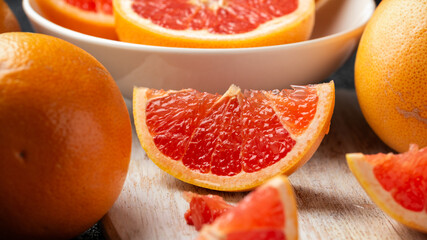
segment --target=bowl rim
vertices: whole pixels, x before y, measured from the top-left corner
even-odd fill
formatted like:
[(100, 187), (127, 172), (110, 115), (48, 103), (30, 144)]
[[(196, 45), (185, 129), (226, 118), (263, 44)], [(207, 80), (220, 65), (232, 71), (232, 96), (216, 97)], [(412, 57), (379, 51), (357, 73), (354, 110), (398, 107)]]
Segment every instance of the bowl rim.
[(368, 21), (374, 13), (376, 6), (374, 0), (367, 0), (370, 4), (366, 4), (366, 9), (371, 12), (363, 17), (362, 21), (353, 28), (322, 37), (299, 42), (279, 45), (257, 47), (235, 48), (189, 48), (171, 47), (147, 45), (123, 42), (114, 40), (106, 39), (85, 34), (66, 28), (56, 24), (45, 18), (34, 9), (31, 4), (32, 4), (34, 0), (23, 0), (22, 4), (24, 11), (31, 23), (34, 21), (48, 29), (54, 31), (71, 39), (82, 41), (107, 47), (110, 47), (133, 50), (168, 53), (195, 54), (225, 54), (246, 53), (264, 51), (274, 51), (278, 49), (285, 49), (289, 48), (300, 47), (311, 44), (324, 42), (329, 40), (347, 35), (364, 28)]

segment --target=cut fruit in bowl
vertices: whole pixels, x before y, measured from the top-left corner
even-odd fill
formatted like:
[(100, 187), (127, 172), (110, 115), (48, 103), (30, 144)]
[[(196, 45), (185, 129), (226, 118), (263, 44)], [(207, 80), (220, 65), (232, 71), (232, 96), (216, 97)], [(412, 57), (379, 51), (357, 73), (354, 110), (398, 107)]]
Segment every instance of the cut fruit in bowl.
[(114, 0), (114, 8), (117, 33), (121, 41), (150, 45), (176, 47), (205, 48), (234, 48), (266, 46), (297, 42), (306, 40), (310, 37), (314, 24), (314, 16), (315, 6), (313, 0), (252, 1), (231, 0), (225, 1), (212, 0), (198, 1), (176, 0)]
[(396, 220), (409, 227), (427, 233), (427, 147), (420, 150), (416, 145), (411, 145), (409, 151), (401, 154), (382, 154), (366, 155), (359, 153), (346, 154), (346, 156), (349, 167), (361, 185), (373, 201), (385, 212)]
[(116, 40), (118, 39), (115, 31), (112, 4), (112, 0), (35, 0), (46, 18), (59, 25), (70, 29), (79, 32), (98, 37)]
[(289, 240), (298, 239), (298, 229), (297, 210), (295, 196), (291, 185), (285, 176), (279, 176), (272, 179), (249, 194), (234, 207), (227, 210), (210, 225), (204, 225), (197, 240), (218, 240), (222, 239), (233, 240), (243, 239), (248, 240)]
[(245, 89), (281, 89), (289, 87), (291, 84), (302, 85), (317, 83), (326, 79), (344, 63), (348, 57), (352, 55), (366, 23), (374, 11), (376, 3), (372, 0), (329, 0), (316, 13), (316, 23), (310, 40), (295, 43), (264, 47), (215, 49), (163, 47), (130, 43), (99, 38), (79, 33), (57, 25), (46, 19), (35, 0), (23, 0), (23, 8), (35, 31), (61, 38), (83, 48), (94, 56), (109, 70), (125, 97), (132, 99), (134, 86), (142, 86), (158, 89), (175, 89), (192, 88), (208, 92), (225, 92), (231, 84), (235, 84)]
[(304, 86), (294, 86), (294, 89), (278, 91), (248, 90), (242, 91), (233, 84), (224, 95), (211, 94), (190, 89), (175, 91), (169, 91), (141, 88), (134, 88), (133, 108), (136, 130), (141, 144), (150, 159), (166, 172), (183, 181), (206, 188), (227, 191), (240, 191), (252, 189), (278, 174), (290, 174), (305, 163), (315, 152), (324, 136), (328, 132), (335, 101), (334, 82)]

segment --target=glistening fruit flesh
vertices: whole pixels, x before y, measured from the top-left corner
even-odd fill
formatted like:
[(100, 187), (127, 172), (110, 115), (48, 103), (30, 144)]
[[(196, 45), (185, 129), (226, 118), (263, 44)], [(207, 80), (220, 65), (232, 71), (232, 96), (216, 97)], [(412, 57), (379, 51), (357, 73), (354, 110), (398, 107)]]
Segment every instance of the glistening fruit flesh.
[(98, 37), (117, 40), (117, 35), (115, 30), (112, 4), (112, 0), (36, 0), (38, 6), (42, 12), (44, 17), (45, 17), (54, 23), (66, 28), (82, 33)]
[(150, 158), (160, 167), (177, 178), (197, 185), (220, 190), (241, 190), (253, 188), (273, 176), (283, 172), (290, 174), (310, 158), (328, 129), (334, 102), (334, 94), (333, 83), (301, 87), (297, 87), (293, 90), (271, 91), (247, 90), (242, 92), (234, 85), (223, 95), (204, 93), (191, 89), (176, 91), (167, 91), (142, 88), (136, 88), (134, 92), (134, 114), (137, 133), (143, 147)]
[(211, 0), (201, 1), (171, 0), (133, 0), (129, 1), (123, 0), (113, 0), (117, 33), (121, 41), (150, 45), (177, 47), (204, 48), (219, 48), (250, 47), (282, 44), (306, 40), (310, 37), (314, 22), (314, 0), (293, 0), (249, 1), (234, 0), (224, 1)]
[(247, 240), (286, 240), (298, 239), (298, 230), (297, 211), (295, 197), (292, 187), (286, 177), (282, 176), (277, 176), (253, 191), (243, 198), (236, 206), (229, 209), (221, 215), (210, 225), (204, 225), (197, 240), (221, 240), (219, 239), (234, 240), (244, 239)]
[(412, 228), (427, 232), (427, 148), (420, 149), (415, 145), (411, 145), (410, 151), (404, 153), (395, 155), (391, 153), (385, 154), (380, 153), (372, 155), (354, 154), (347, 154), (346, 156), (350, 168), (363, 187), (376, 204), (388, 214), (400, 222)]

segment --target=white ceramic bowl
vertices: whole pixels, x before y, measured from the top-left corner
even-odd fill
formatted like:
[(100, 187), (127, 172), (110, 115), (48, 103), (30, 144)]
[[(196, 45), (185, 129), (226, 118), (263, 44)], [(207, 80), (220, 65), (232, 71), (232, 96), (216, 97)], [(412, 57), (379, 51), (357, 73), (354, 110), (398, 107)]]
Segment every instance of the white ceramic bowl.
[(374, 0), (330, 0), (317, 10), (315, 26), (311, 40), (302, 42), (276, 46), (249, 48), (221, 49), (199, 49), (162, 47), (142, 45), (114, 41), (85, 35), (59, 26), (49, 21), (42, 16), (34, 0), (23, 0), (23, 8), (34, 28), (38, 32), (58, 37), (75, 44), (90, 53), (100, 61), (111, 73), (125, 97), (132, 98), (132, 91), (134, 86), (169, 89), (180, 89), (189, 87), (205, 91), (222, 93), (233, 83), (243, 88), (264, 89), (285, 88), (295, 84), (300, 85), (322, 81), (341, 66), (352, 53), (356, 47), (365, 25), (374, 11), (375, 5)]

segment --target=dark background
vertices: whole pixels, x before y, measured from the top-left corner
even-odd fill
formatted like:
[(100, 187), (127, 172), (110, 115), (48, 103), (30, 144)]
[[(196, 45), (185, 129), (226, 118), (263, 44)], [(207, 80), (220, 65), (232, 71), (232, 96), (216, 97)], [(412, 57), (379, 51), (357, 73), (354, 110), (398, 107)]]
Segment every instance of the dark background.
[[(339, 69), (324, 81), (334, 80), (337, 88), (341, 88), (354, 89), (354, 68), (355, 54), (353, 54)], [(9, 5), (17, 17), (20, 23), (22, 31), (32, 32), (33, 30), (29, 22), (24, 13), (21, 5), (22, 1), (20, 0), (5, 0)], [(73, 240), (81, 240), (85, 239), (92, 240), (103, 240), (105, 239), (102, 233), (102, 230), (99, 222), (86, 232)], [(375, 0), (377, 4), (382, 0)]]

